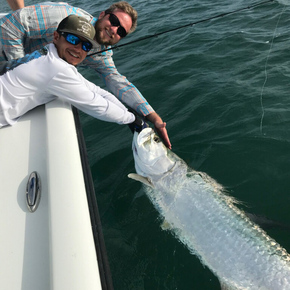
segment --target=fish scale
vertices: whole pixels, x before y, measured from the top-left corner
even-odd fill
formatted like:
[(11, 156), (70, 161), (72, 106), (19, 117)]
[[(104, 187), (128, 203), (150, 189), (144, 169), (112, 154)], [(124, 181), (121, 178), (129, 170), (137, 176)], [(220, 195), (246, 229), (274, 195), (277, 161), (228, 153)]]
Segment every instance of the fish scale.
[[(202, 263), (208, 267), (219, 279), (223, 285), (231, 289), (264, 289), (285, 290), (290, 289), (290, 257), (286, 250), (270, 237), (257, 225), (250, 220), (235, 204), (234, 199), (223, 192), (222, 187), (204, 173), (200, 173), (188, 167), (184, 161), (168, 149), (160, 142), (156, 141), (156, 136), (152, 128), (147, 128), (134, 136), (133, 142), (135, 166), (138, 174), (150, 179), (153, 188), (146, 187), (146, 192), (152, 203), (169, 226), (170, 229), (179, 240), (188, 247), (189, 251), (199, 257)], [(154, 155), (154, 163), (150, 164), (150, 155)]]

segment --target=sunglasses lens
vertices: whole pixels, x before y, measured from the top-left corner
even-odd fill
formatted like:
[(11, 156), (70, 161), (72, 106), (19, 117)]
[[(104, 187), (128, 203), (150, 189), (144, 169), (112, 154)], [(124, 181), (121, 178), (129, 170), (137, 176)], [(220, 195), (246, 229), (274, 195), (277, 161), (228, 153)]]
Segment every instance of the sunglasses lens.
[(65, 40), (74, 45), (76, 45), (80, 43), (80, 41), (79, 37), (76, 36), (72, 34), (68, 33), (69, 34), (66, 34), (65, 38), (67, 39)]
[(67, 42), (71, 43), (69, 44), (77, 45), (81, 42), (82, 42), (82, 48), (85, 52), (89, 52), (92, 48), (92, 44), (90, 42), (86, 41), (81, 41), (80, 38), (78, 36), (68, 33), (63, 33), (64, 36)]
[(123, 38), (124, 37), (128, 34), (127, 33), (124, 27), (122, 26), (121, 25), (119, 20), (117, 16), (116, 15), (111, 13), (110, 15), (109, 13), (109, 20), (112, 26), (118, 27), (117, 34), (121, 37)]
[(92, 44), (89, 42), (82, 42), (82, 49), (87, 52), (89, 52), (92, 48)]
[(121, 26), (120, 26), (117, 31), (117, 33), (121, 38), (122, 36), (122, 38), (126, 36), (127, 34), (126, 30)]
[(109, 14), (109, 20), (112, 26), (121, 26), (118, 18), (115, 14)]

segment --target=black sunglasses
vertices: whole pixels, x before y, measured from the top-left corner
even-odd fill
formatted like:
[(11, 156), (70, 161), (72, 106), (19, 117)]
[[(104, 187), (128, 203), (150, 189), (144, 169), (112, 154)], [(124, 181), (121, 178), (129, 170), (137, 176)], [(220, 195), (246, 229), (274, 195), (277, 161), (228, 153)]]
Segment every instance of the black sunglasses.
[(117, 32), (118, 35), (122, 38), (124, 38), (127, 34), (127, 33), (124, 27), (123, 26), (122, 27), (118, 18), (115, 14), (109, 12), (105, 12), (105, 15), (109, 14), (109, 20), (112, 26), (118, 27)]
[(68, 43), (75, 45), (79, 45), (77, 44), (82, 43), (82, 48), (85, 52), (89, 52), (92, 48), (92, 44), (88, 41), (83, 41), (77, 36), (73, 34), (65, 32), (60, 32), (61, 35), (64, 36), (64, 37)]

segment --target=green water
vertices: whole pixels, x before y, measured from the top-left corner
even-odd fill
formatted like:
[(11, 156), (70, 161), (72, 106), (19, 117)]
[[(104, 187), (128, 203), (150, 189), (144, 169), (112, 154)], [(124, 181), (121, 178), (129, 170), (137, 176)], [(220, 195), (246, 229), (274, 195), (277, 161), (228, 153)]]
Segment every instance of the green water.
[[(248, 212), (290, 225), (289, 203), (290, 123), (289, 100), (289, 8), (275, 3), (181, 30), (116, 51), (114, 58), (119, 71), (135, 84), (166, 122), (174, 151), (191, 166), (207, 173), (226, 187), (231, 195), (244, 202), (241, 206)], [(134, 171), (131, 149), (131, 136), (128, 129), (96, 121), (83, 117), (85, 131), (95, 185), (114, 282), (115, 289), (219, 289), (218, 281), (187, 249), (168, 232), (161, 230), (158, 215), (144, 194), (141, 185), (126, 178), (127, 174)], [(140, 4), (135, 1), (140, 17), (139, 29), (131, 39), (161, 31), (244, 6), (250, 2), (239, 1), (234, 4), (230, 1), (206, 1), (147, 1)], [(265, 230), (290, 252), (289, 232), (277, 227)]]
[[(290, 66), (290, 7), (274, 2), (268, 4), (189, 27), (119, 49), (114, 52), (114, 59), (118, 70), (134, 83), (166, 122), (173, 151), (186, 161), (191, 167), (205, 172), (227, 188), (229, 194), (242, 201), (241, 208), (248, 212), (290, 226), (289, 200), (290, 126), (289, 94)], [(81, 114), (82, 121), (90, 162), (114, 284), (116, 290), (186, 289), (220, 289), (217, 279), (169, 232), (161, 229), (159, 216), (147, 198), (140, 184), (127, 178), (128, 173), (135, 172), (131, 147), (132, 135), (127, 127), (102, 122)], [(217, 1), (156, 0), (142, 1), (128, 1), (139, 11), (139, 21), (137, 31), (122, 42), (132, 40), (253, 4), (258, 2), (225, 0)], [(73, 0), (69, 3), (81, 7), (96, 15), (113, 2), (88, 0), (82, 1)], [(290, 232), (277, 225), (265, 231), (290, 252)], [(102, 85), (91, 70), (84, 70), (84, 75), (98, 85)], [(35, 1), (25, 1), (29, 4)]]

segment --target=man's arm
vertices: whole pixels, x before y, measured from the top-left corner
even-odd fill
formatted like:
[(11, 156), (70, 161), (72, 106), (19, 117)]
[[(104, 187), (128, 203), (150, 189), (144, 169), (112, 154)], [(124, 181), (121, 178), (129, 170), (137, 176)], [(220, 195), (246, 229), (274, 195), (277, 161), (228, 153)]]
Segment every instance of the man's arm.
[[(101, 120), (109, 122), (113, 122), (119, 124), (129, 124), (135, 121), (135, 116), (119, 101), (107, 91), (98, 87), (80, 75), (75, 68), (68, 67), (64, 67), (50, 80), (45, 89), (48, 94), (54, 95), (63, 100), (67, 101), (77, 108), (89, 115)], [(115, 100), (112, 102), (112, 98)]]
[(7, 2), (13, 11), (23, 8), (24, 8), (25, 4), (24, 5), (24, 0), (7, 0)]
[[(120, 101), (128, 106), (134, 110), (141, 116), (146, 116), (154, 111), (147, 101), (135, 86), (127, 80), (125, 76), (121, 75), (118, 71), (111, 56), (113, 52), (108, 51), (86, 58), (81, 65), (89, 66), (95, 70), (104, 82), (109, 91), (113, 93)], [(103, 47), (99, 48), (102, 49)]]
[(166, 128), (166, 123), (163, 122), (160, 116), (156, 113), (136, 87), (131, 83), (123, 76), (118, 72), (111, 56), (113, 52), (107, 51), (100, 55), (96, 55), (92, 57), (87, 57), (83, 63), (85, 65), (87, 65), (95, 69), (96, 71), (103, 80), (108, 89), (123, 103), (124, 103), (138, 113), (139, 115), (147, 118), (147, 120), (154, 124), (156, 130), (159, 135), (163, 140), (166, 146), (171, 149), (171, 143), (170, 143)]
[[(0, 40), (2, 44), (2, 51), (0, 51), (0, 58), (1, 62), (5, 61), (19, 58), (24, 57), (25, 53), (24, 48), (25, 34), (25, 30), (21, 24), (18, 20), (20, 19), (19, 14), (20, 10), (13, 13), (14, 14), (9, 14), (1, 18), (0, 23), (1, 24), (0, 29)], [(11, 19), (8, 18), (12, 15), (16, 20), (11, 26)]]
[(166, 147), (167, 147), (170, 149), (171, 149), (171, 145), (167, 132), (166, 127), (166, 123), (162, 121), (161, 117), (155, 112), (152, 113), (146, 116), (147, 120), (148, 120), (152, 123), (153, 123), (158, 134), (162, 139)]

